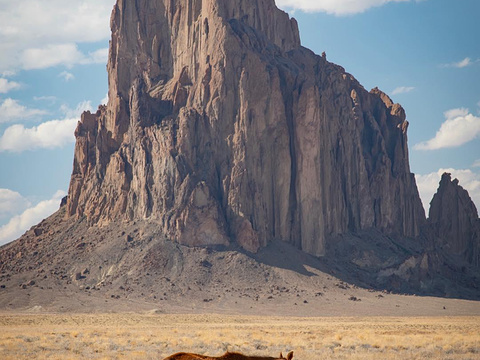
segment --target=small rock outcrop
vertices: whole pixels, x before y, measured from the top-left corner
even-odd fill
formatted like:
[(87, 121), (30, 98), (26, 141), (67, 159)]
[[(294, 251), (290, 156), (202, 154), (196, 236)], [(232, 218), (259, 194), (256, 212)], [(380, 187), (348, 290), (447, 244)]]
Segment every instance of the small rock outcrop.
[(375, 228), (386, 234), (411, 237), (419, 235), (425, 217), (413, 175), (409, 169), (406, 116), (403, 108), (378, 89), (367, 92), (346, 70), (300, 46), (297, 22), (275, 6), (274, 0), (225, 1), (221, 0), (135, 1), (118, 0), (111, 17), (112, 37), (108, 64), (109, 82), (109, 103), (95, 114), (84, 113), (76, 131), (75, 157), (68, 198), (67, 213), (69, 217), (87, 218), (90, 224), (106, 224), (116, 219), (153, 221), (171, 239), (185, 245), (225, 245), (234, 241), (253, 253), (274, 239), (286, 241), (311, 254), (324, 255), (327, 236)]
[(435, 246), (440, 248), (449, 254), (462, 257), (467, 262), (476, 267), (480, 267), (480, 221), (477, 210), (467, 191), (460, 186), (457, 179), (452, 180), (450, 173), (444, 173), (441, 179), (439, 187), (431, 202), (428, 222), (430, 235)]

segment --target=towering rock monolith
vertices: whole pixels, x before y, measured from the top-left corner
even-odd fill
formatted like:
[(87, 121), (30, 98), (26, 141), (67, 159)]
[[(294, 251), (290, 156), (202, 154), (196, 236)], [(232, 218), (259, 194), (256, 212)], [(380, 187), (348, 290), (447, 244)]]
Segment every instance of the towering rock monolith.
[(406, 116), (403, 108), (378, 89), (368, 92), (345, 70), (301, 46), (296, 21), (277, 8), (273, 0), (142, 0), (136, 1), (118, 0), (111, 17), (112, 36), (108, 61), (109, 102), (94, 114), (84, 113), (76, 131), (75, 155), (67, 206), (67, 217), (86, 217), (89, 223), (101, 225), (116, 220), (147, 219), (158, 226), (170, 239), (186, 245), (215, 245), (235, 242), (253, 253), (273, 239), (286, 241), (311, 254), (324, 255), (327, 236), (376, 228), (387, 234), (411, 237), (419, 235), (425, 217), (413, 175), (409, 169)]
[(465, 261), (477, 267), (480, 267), (480, 221), (477, 210), (467, 191), (460, 186), (457, 179), (452, 180), (450, 173), (444, 173), (441, 179), (439, 187), (431, 202), (428, 223), (431, 236), (435, 246), (442, 248), (446, 253), (462, 257)]

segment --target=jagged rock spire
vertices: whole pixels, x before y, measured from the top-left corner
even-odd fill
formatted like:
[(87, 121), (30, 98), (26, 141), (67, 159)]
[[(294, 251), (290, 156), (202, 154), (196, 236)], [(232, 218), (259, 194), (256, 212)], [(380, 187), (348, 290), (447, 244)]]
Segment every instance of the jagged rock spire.
[(480, 266), (480, 221), (477, 210), (467, 191), (460, 186), (458, 179), (452, 180), (450, 173), (443, 173), (438, 189), (431, 202), (428, 221), (435, 245), (441, 247), (450, 254), (458, 255), (468, 262), (476, 266)]

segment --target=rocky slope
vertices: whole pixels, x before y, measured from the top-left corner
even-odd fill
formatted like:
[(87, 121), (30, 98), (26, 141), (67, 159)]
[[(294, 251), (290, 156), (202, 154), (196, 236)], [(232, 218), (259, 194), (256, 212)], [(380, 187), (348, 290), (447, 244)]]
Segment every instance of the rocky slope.
[[(461, 300), (399, 295), (405, 293), (445, 295), (444, 289), (422, 289), (400, 278), (411, 271), (412, 260), (401, 266), (406, 257), (418, 254), (415, 242), (400, 242), (386, 237), (379, 233), (343, 237), (337, 241), (344, 248), (327, 249), (329, 256), (321, 258), (311, 256), (282, 241), (274, 241), (254, 255), (243, 250), (237, 246), (210, 248), (183, 246), (166, 239), (156, 225), (150, 221), (114, 222), (102, 227), (89, 226), (86, 221), (65, 220), (66, 207), (27, 232), (21, 239), (0, 249), (0, 312), (85, 312), (89, 313), (154, 311), (151, 313), (196, 313), (315, 316), (402, 316), (447, 316), (480, 314), (479, 302)], [(478, 289), (456, 291), (455, 282), (437, 274), (436, 281), (448, 288), (451, 295), (478, 299)], [(399, 267), (398, 275), (383, 276), (379, 270), (386, 266)]]
[(111, 16), (112, 38), (108, 65), (109, 79), (109, 103), (95, 114), (84, 114), (76, 132), (75, 160), (68, 200), (67, 215), (79, 219), (85, 216), (90, 224), (104, 225), (115, 219), (148, 220), (157, 224), (168, 238), (186, 245), (225, 245), (233, 241), (249, 251), (256, 252), (274, 239), (286, 241), (311, 254), (324, 256), (326, 237), (333, 235), (375, 228), (386, 234), (413, 237), (418, 236), (425, 219), (414, 178), (409, 169), (405, 111), (377, 89), (368, 92), (342, 68), (300, 46), (297, 22), (275, 7), (274, 0), (246, 0), (233, 2), (216, 0), (182, 0), (174, 2), (165, 1), (118, 1)]

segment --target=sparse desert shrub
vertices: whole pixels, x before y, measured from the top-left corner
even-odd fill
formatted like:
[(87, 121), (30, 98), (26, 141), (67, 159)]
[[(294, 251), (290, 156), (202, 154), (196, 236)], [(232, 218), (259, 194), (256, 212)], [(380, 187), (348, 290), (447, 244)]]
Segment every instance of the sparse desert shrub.
[(419, 359), (477, 360), (480, 352), (480, 318), (375, 318), (353, 319), (329, 318), (287, 318), (179, 315), (151, 315), (118, 314), (97, 316), (83, 315), (0, 316), (0, 360), (47, 359), (94, 359), (158, 360), (179, 351), (191, 352), (218, 356), (228, 350), (260, 355), (274, 355), (291, 350), (295, 350), (295, 358), (300, 360), (339, 359), (368, 360)]

